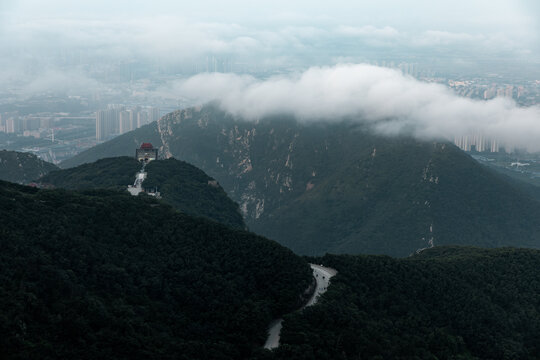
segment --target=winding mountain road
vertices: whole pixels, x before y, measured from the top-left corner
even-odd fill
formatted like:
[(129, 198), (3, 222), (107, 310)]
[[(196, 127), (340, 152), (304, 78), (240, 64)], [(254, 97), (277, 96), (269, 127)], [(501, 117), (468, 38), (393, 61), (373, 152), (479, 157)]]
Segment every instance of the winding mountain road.
[[(330, 278), (337, 274), (337, 270), (322, 266), (323, 265), (310, 264), (313, 271), (313, 275), (316, 280), (316, 288), (312, 296), (304, 306), (300, 310), (304, 309), (306, 307), (314, 305), (317, 301), (319, 296), (323, 294), (327, 289), (330, 283)], [(268, 331), (269, 335), (264, 346), (265, 349), (273, 349), (279, 346), (280, 335), (283, 319), (282, 318), (274, 320), (271, 324)]]

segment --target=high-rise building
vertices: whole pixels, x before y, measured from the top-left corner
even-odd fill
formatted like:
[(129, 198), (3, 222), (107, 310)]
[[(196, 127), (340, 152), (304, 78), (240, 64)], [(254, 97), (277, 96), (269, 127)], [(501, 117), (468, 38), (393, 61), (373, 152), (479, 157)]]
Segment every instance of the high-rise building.
[(120, 132), (119, 115), (120, 112), (125, 110), (125, 106), (121, 104), (109, 104), (108, 107), (109, 114), (110, 134), (119, 134)]
[(106, 110), (100, 110), (96, 112), (96, 140), (101, 141), (105, 140), (110, 136), (114, 134), (122, 134), (140, 127), (154, 121), (159, 120), (160, 112), (159, 108), (151, 107), (143, 110), (139, 105), (127, 111), (125, 106), (120, 104), (109, 104)]
[(119, 134), (123, 134), (132, 130), (133, 130), (132, 125), (131, 119), (131, 115), (129, 111), (121, 111), (119, 114)]
[(128, 111), (129, 115), (130, 129), (133, 130), (137, 128), (137, 111), (133, 109), (129, 110)]
[(148, 122), (148, 112), (146, 111), (139, 111), (137, 115), (137, 128), (138, 128), (147, 124)]
[(38, 118), (25, 118), (24, 120), (23, 118), (22, 130), (25, 131), (30, 131), (39, 130), (40, 126), (40, 119)]
[(492, 152), (499, 152), (499, 144), (496, 140), (492, 139), (488, 139), (480, 135), (469, 136), (468, 134), (463, 136), (454, 138), (454, 144), (464, 151)]
[(21, 124), (18, 118), (14, 117), (10, 117), (6, 119), (6, 133), (17, 133), (21, 132)]
[(101, 141), (105, 139), (108, 134), (107, 135), (106, 115), (106, 111), (102, 110), (100, 110), (96, 112), (96, 140)]
[(149, 111), (149, 122), (153, 122), (159, 120), (160, 116), (160, 109), (155, 107), (151, 107), (148, 111)]

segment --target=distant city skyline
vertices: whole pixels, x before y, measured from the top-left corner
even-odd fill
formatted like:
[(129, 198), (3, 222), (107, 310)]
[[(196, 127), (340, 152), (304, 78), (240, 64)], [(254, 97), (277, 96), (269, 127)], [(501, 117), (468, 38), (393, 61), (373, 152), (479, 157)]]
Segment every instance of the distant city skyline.
[[(275, 113), (291, 113), (301, 118), (316, 117), (334, 119), (347, 115), (368, 123), (386, 135), (413, 134), (421, 138), (456, 138), (479, 135), (496, 141), (507, 148), (522, 147), (538, 152), (540, 128), (540, 4), (531, 0), (461, 0), (432, 2), (428, 0), (360, 2), (337, 0), (332, 3), (302, 0), (292, 3), (288, 1), (207, 0), (191, 3), (158, 0), (151, 3), (140, 1), (116, 1), (19, 0), (1, 2), (0, 15), (0, 114), (19, 110), (21, 117), (40, 113), (43, 106), (65, 111), (61, 106), (70, 107), (76, 112), (99, 112), (95, 136), (101, 141), (147, 122), (121, 109), (111, 122), (100, 110), (109, 103), (140, 104), (172, 110), (219, 99), (224, 108), (252, 119)], [(4, 130), (15, 132), (15, 116), (3, 122)], [(33, 128), (28, 121), (23, 126)]]
[[(0, 10), (0, 46), (3, 50), (0, 56), (0, 64), (6, 70), (0, 76), (0, 85), (24, 83), (36, 87), (40, 84), (53, 88), (67, 86), (58, 73), (67, 73), (86, 85), (97, 86), (109, 72), (116, 72), (118, 77), (126, 78), (133, 69), (147, 77), (157, 73), (188, 75), (217, 68), (232, 72), (301, 71), (313, 66), (329, 66), (341, 63), (357, 63), (378, 61), (412, 62), (441, 71), (473, 74), (503, 71), (517, 77), (532, 76), (540, 77), (539, 3), (531, 0), (467, 1), (463, 0), (430, 2), (425, 0), (402, 1), (390, 0), (357, 3), (341, 0), (334, 1), (330, 7), (326, 2), (308, 1), (287, 2), (282, 0), (250, 2), (243, 0), (232, 0), (225, 3), (206, 0), (191, 4), (160, 0), (151, 3), (140, 1), (78, 1), (54, 0), (45, 2), (34, 0), (3, 1)], [(217, 59), (225, 63), (208, 63), (208, 59)]]

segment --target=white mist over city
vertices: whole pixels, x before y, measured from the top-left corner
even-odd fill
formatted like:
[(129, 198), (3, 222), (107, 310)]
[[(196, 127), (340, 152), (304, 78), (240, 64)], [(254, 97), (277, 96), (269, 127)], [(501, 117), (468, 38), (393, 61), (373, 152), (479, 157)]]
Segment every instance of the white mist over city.
[[(465, 150), (511, 151), (516, 150), (539, 151), (540, 51), (538, 3), (534, 1), (465, 1), (432, 3), (420, 0), (405, 3), (393, 0), (355, 4), (339, 0), (330, 7), (316, 2), (253, 2), (234, 0), (229, 2), (203, 1), (188, 5), (170, 1), (144, 2), (113, 1), (73, 2), (56, 0), (48, 2), (24, 1), (2, 1), (0, 32), (0, 64), (3, 70), (0, 76), (0, 131), (38, 139), (35, 149), (50, 161), (57, 162), (86, 148), (154, 121), (170, 111), (218, 99), (223, 109), (251, 119), (278, 113), (292, 114), (305, 121), (346, 117), (366, 124), (379, 133), (390, 135), (406, 134), (425, 139), (446, 139)], [(60, 151), (53, 151), (42, 140), (64, 140)]]

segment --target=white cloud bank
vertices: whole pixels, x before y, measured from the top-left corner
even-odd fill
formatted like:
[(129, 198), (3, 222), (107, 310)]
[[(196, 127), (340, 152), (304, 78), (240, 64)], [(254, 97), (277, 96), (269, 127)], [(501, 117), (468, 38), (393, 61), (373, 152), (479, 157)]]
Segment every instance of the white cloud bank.
[(294, 76), (276, 77), (260, 80), (253, 77), (230, 74), (202, 74), (174, 83), (171, 91), (177, 96), (201, 102), (218, 99), (223, 109), (236, 115), (253, 120), (276, 114), (291, 114), (302, 120), (331, 120), (351, 118), (370, 125), (378, 132), (389, 135), (408, 134), (424, 139), (452, 139), (456, 136), (479, 134), (496, 139), (504, 146), (525, 148), (530, 151), (540, 151), (540, 106), (524, 108), (517, 106), (513, 100), (500, 98), (488, 101), (473, 100), (458, 96), (445, 86), (422, 82), (391, 69), (362, 64), (344, 64), (331, 67), (314, 67)]

